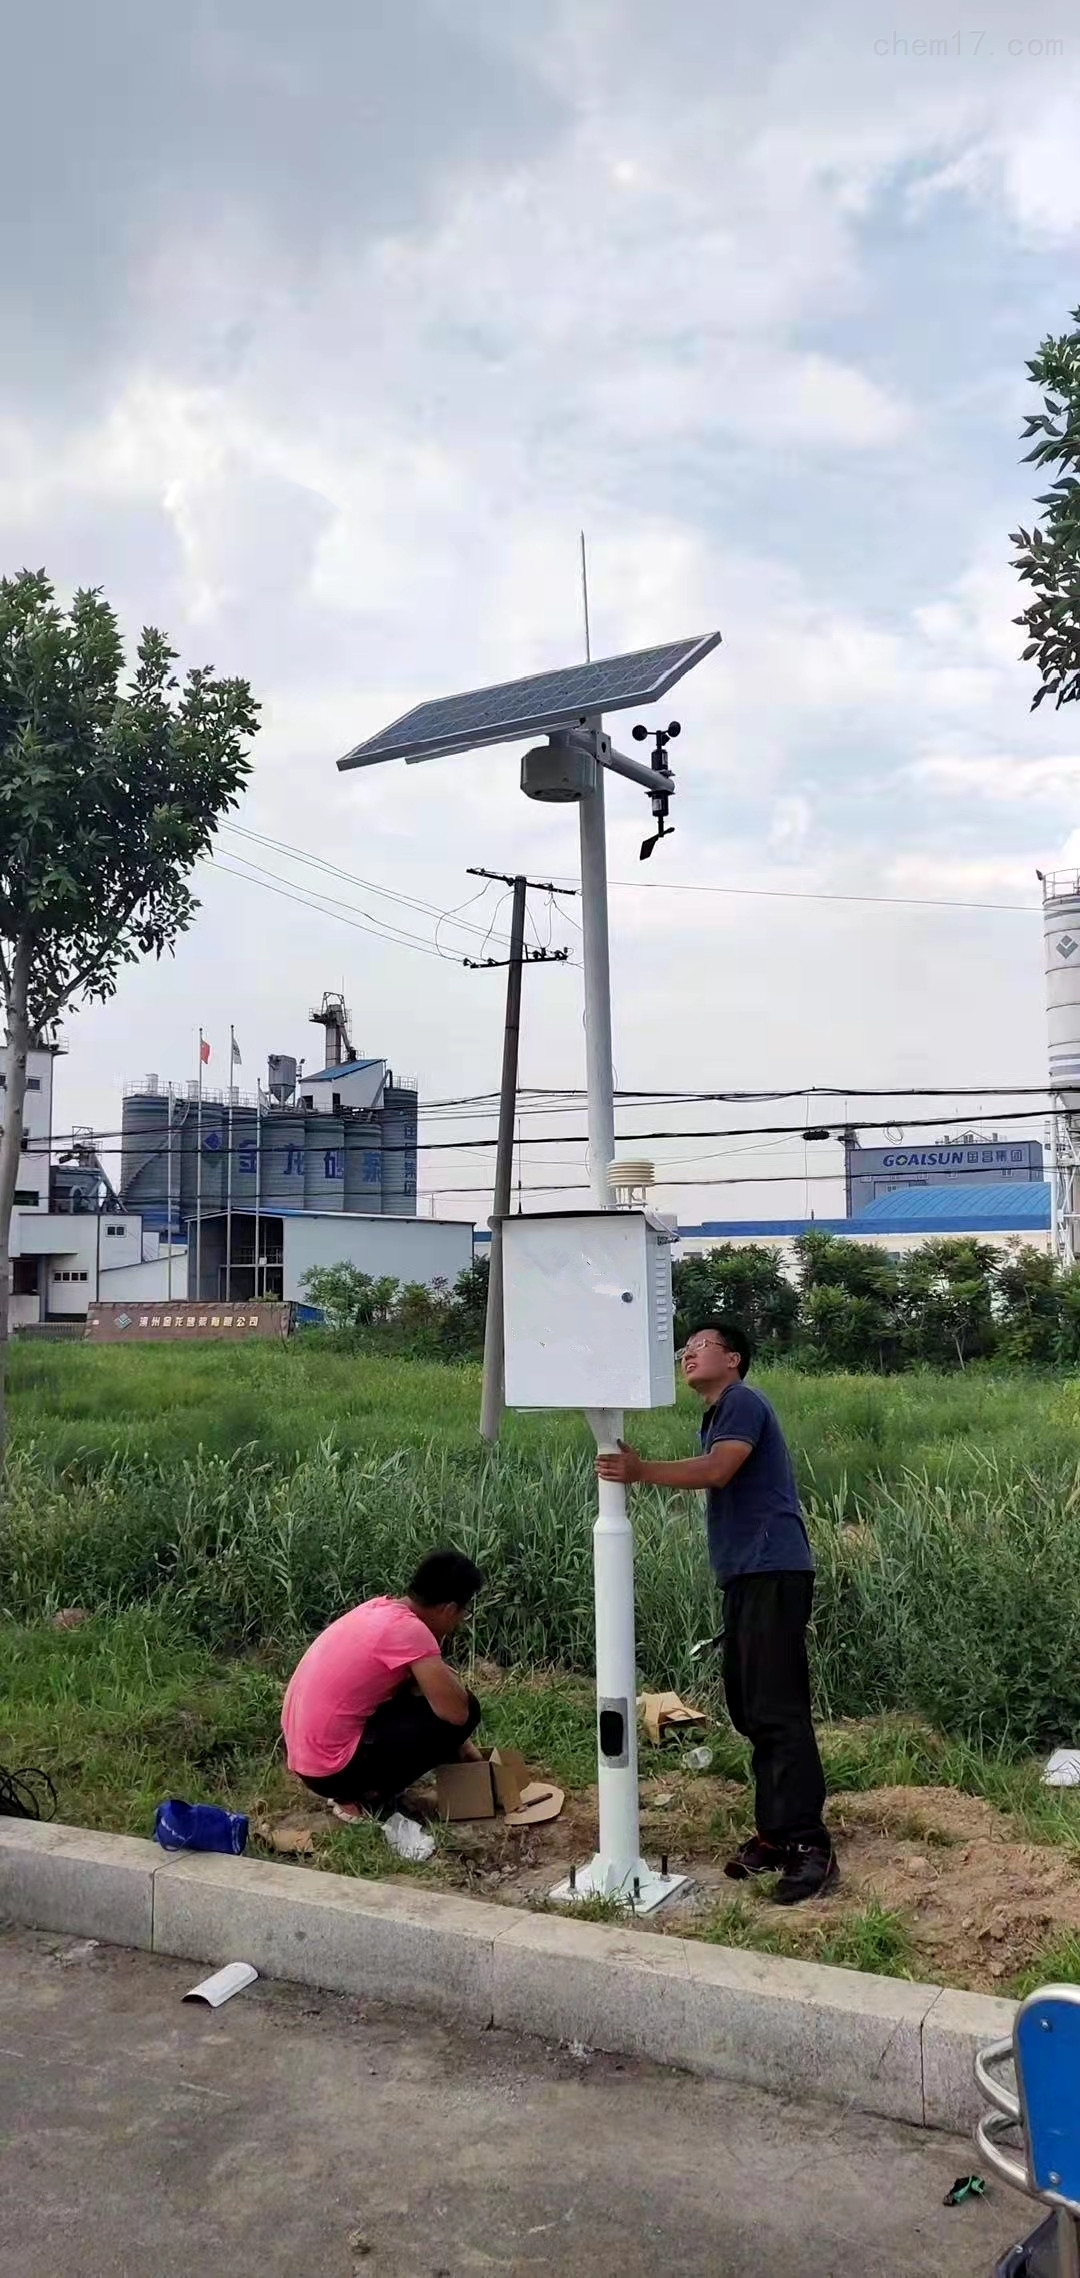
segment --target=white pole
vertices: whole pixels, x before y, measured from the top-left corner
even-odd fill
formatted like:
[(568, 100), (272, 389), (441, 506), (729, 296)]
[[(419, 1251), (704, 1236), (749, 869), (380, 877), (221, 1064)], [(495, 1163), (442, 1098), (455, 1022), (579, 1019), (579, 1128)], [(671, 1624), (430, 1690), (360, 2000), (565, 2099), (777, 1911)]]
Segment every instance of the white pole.
[(232, 1202), (233, 1180), (233, 1098), (235, 1083), (235, 1028), (230, 1024), (229, 1088), (228, 1093), (227, 1126), (226, 1215), (226, 1246), (225, 1303), (232, 1304)]
[[(640, 1895), (647, 1875), (640, 1854), (637, 1747), (633, 1538), (624, 1486), (601, 1482), (594, 1534), (594, 1568), (598, 1739), (599, 1850), (586, 1875), (589, 1892), (633, 1898), (635, 1881)], [(590, 1182), (595, 1207), (606, 1210), (615, 1207), (609, 1174), (615, 1151), (604, 777), (598, 765), (596, 787), (579, 802)], [(588, 1417), (600, 1452), (613, 1449), (623, 1434), (622, 1411), (594, 1411)]]
[(203, 1084), (203, 1033), (200, 1027), (199, 1039), (197, 1121), (196, 1209), (195, 1250), (195, 1300), (197, 1304), (201, 1299), (201, 1227), (202, 1177), (202, 1106)]
[(256, 1102), (257, 1114), (256, 1133), (255, 1189), (254, 1266), (255, 1271), (254, 1290), (256, 1302), (260, 1299), (261, 1175), (261, 1082), (257, 1079)]
[(167, 1293), (170, 1303), (172, 1298), (173, 1225), (173, 1102), (171, 1081), (168, 1087), (168, 1115), (169, 1121), (167, 1167), (167, 1240), (168, 1244)]

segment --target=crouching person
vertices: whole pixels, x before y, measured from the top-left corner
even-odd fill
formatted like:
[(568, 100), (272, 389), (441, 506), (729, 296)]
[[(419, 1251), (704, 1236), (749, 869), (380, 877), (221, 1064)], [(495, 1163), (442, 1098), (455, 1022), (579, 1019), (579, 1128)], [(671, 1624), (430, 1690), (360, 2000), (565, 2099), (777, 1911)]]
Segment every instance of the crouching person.
[(482, 1715), (479, 1703), (444, 1660), (442, 1647), (458, 1628), (484, 1579), (479, 1569), (465, 1554), (448, 1549), (432, 1551), (419, 1565), (401, 1599), (381, 1596), (366, 1600), (331, 1623), (310, 1645), (290, 1680), (283, 1702), (282, 1723), (289, 1768), (315, 1793), (329, 1799), (338, 1817), (352, 1821), (368, 1811), (385, 1822), (397, 1811), (402, 1793), (440, 1764), (478, 1756), (471, 1737)]

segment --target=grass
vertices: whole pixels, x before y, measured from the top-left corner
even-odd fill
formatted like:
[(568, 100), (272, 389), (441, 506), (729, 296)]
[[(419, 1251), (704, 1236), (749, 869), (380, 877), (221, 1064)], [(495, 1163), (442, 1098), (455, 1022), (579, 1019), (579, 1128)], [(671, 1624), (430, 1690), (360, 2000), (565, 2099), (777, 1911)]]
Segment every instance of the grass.
[(1032, 1962), (1017, 1978), (1009, 1990), (1014, 1998), (1023, 1999), (1033, 1992), (1055, 1984), (1080, 1984), (1080, 1933), (1064, 1932), (1052, 1939)]
[[(479, 1369), (337, 1350), (331, 1340), (309, 1332), (284, 1345), (103, 1347), (14, 1341), (9, 1362), (16, 1446), (32, 1444), (52, 1469), (75, 1463), (84, 1471), (115, 1453), (172, 1462), (204, 1451), (224, 1457), (249, 1448), (255, 1461), (291, 1464), (330, 1437), (343, 1449), (376, 1456), (430, 1442), (478, 1460)], [(1080, 1435), (1080, 1383), (1075, 1380), (973, 1368), (953, 1376), (918, 1371), (896, 1378), (805, 1374), (781, 1367), (754, 1376), (779, 1409), (795, 1453), (802, 1487), (824, 1505), (838, 1495), (846, 1502), (913, 1472), (933, 1484), (978, 1483), (988, 1460), (1013, 1474), (1074, 1472)], [(587, 1451), (588, 1435), (579, 1417), (511, 1416), (505, 1427), (508, 1446), (525, 1453)], [(677, 1412), (662, 1411), (634, 1422), (640, 1441), (654, 1454), (684, 1451), (696, 1404), (683, 1392)]]
[[(462, 1647), (501, 1673), (483, 1684), (489, 1738), (512, 1740), (572, 1792), (594, 1778), (591, 1445), (579, 1417), (510, 1417), (503, 1445), (489, 1452), (477, 1441), (478, 1371), (347, 1352), (314, 1335), (282, 1346), (109, 1349), (15, 1344), (11, 1364), (14, 1429), (0, 1542), (0, 1755), (7, 1764), (41, 1764), (57, 1780), (62, 1817), (146, 1834), (159, 1800), (174, 1792), (272, 1815), (289, 1795), (277, 1734), (281, 1687), (301, 1647), (341, 1606), (376, 1588), (401, 1588), (418, 1556), (437, 1539), (458, 1541), (489, 1577)], [(986, 1798), (1028, 1839), (1080, 1851), (1080, 1794), (1042, 1788), (1039, 1757), (1080, 1728), (1080, 1384), (986, 1372), (880, 1380), (774, 1371), (762, 1377), (793, 1446), (819, 1562), (812, 1664), (831, 1792), (949, 1786)], [(691, 1659), (691, 1645), (716, 1625), (697, 1499), (635, 1495), (638, 1642), (641, 1679), (718, 1706), (718, 1667)], [(869, 1905), (807, 1936), (741, 1898), (715, 1910), (710, 1936), (903, 1975), (910, 1955), (901, 1918)], [(746, 1747), (721, 1720), (711, 1732), (712, 1772), (734, 1783), (710, 1830), (715, 1850), (746, 1830)], [(386, 1872), (381, 1836), (363, 1828), (319, 1832), (318, 1860), (347, 1873)], [(652, 1454), (692, 1445), (695, 1408), (684, 1396), (678, 1409), (632, 1421), (631, 1435)], [(1040, 1957), (1036, 1977), (1080, 1975), (1080, 1941)], [(47, 1617), (68, 1604), (90, 1612), (82, 1628), (55, 1633)], [(930, 1842), (912, 1800), (909, 1832)], [(671, 1760), (644, 1758), (645, 1777)]]
[(894, 1977), (912, 1976), (913, 1950), (910, 1933), (902, 1915), (872, 1900), (832, 1924), (798, 1925), (764, 1905), (741, 1897), (722, 1902), (700, 1927), (699, 1934), (712, 1943)]
[[(453, 1540), (477, 1559), (489, 1577), (470, 1630), (472, 1650), (506, 1668), (590, 1670), (594, 1629), (591, 1536), (594, 1489), (588, 1453), (560, 1438), (560, 1423), (544, 1443), (485, 1451), (434, 1438), (373, 1453), (323, 1442), (288, 1463), (247, 1451), (168, 1458), (115, 1455), (59, 1470), (37, 1442), (14, 1450), (6, 1475), (5, 1525), (0, 1542), (0, 1613), (28, 1623), (67, 1603), (107, 1612), (156, 1605), (182, 1633), (221, 1651), (292, 1650), (365, 1591), (403, 1586), (411, 1567), (434, 1540)], [(1067, 1582), (1080, 1566), (1080, 1475), (1017, 1471), (987, 1456), (950, 1486), (913, 1473), (866, 1494), (808, 1506), (819, 1566), (813, 1660), (819, 1712), (830, 1723), (904, 1713), (1001, 1762), (1053, 1745), (1080, 1726), (1080, 1595)], [(697, 1499), (642, 1491), (634, 1497), (639, 1664), (644, 1681), (716, 1696), (717, 1668), (691, 1660), (691, 1645), (714, 1624), (714, 1602)], [(923, 1741), (902, 1734), (889, 1745), (912, 1761), (893, 1776), (917, 1782)], [(833, 1784), (844, 1785), (843, 1749), (838, 1743)], [(381, 1364), (388, 1398), (398, 1364)]]

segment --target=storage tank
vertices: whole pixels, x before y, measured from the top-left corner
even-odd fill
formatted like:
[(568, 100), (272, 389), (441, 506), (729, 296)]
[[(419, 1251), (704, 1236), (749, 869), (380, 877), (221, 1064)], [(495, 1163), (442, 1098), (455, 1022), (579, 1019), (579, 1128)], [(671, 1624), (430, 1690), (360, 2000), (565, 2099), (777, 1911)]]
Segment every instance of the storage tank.
[(382, 1214), (415, 1216), (417, 1179), (417, 1123), (418, 1101), (416, 1092), (387, 1084), (382, 1117), (383, 1141), (382, 1189)]
[(311, 1210), (340, 1211), (344, 1208), (345, 1176), (345, 1146), (344, 1123), (342, 1116), (309, 1114), (305, 1118), (305, 1154), (304, 1207)]
[[(233, 1107), (231, 1114), (231, 1197), (233, 1210), (250, 1211), (257, 1207), (256, 1174), (258, 1158), (258, 1115), (254, 1107)], [(226, 1189), (228, 1193), (228, 1173), (226, 1173)]]
[(345, 1121), (345, 1176), (344, 1207), (346, 1211), (379, 1215), (382, 1209), (382, 1131), (380, 1122), (374, 1118), (356, 1118)]
[(1050, 1087), (1070, 1110), (1080, 1111), (1080, 877), (1073, 873), (1044, 879), (1044, 934)]
[(164, 1208), (168, 1198), (168, 1100), (159, 1095), (140, 1094), (123, 1099), (120, 1191), (126, 1208), (135, 1211), (145, 1208)]
[(1053, 1098), (1052, 1225), (1055, 1254), (1067, 1269), (1080, 1262), (1080, 875), (1074, 872), (1044, 877), (1044, 940), (1050, 1088)]
[(201, 1144), (201, 1188), (197, 1177), (196, 1193), (201, 1195), (201, 1210), (204, 1217), (224, 1209), (226, 1198), (226, 1171), (227, 1153), (226, 1112), (222, 1105), (203, 1101), (200, 1119), (197, 1109), (194, 1119), (197, 1143)]
[(305, 1120), (302, 1114), (283, 1112), (264, 1115), (262, 1133), (262, 1179), (263, 1209), (303, 1208), (305, 1197)]

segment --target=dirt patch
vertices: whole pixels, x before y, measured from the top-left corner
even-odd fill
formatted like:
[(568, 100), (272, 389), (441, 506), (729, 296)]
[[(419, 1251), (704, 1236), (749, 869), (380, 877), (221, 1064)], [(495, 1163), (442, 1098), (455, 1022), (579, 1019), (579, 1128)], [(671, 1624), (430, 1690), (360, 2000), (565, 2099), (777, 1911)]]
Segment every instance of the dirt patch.
[[(830, 1900), (779, 1913), (760, 1886), (734, 1885), (723, 1874), (724, 1861), (749, 1824), (749, 1793), (738, 1783), (673, 1771), (667, 1777), (642, 1783), (642, 1837), (645, 1854), (693, 1877), (688, 1893), (640, 1926), (653, 1933), (691, 1935), (704, 1931), (717, 1908), (738, 1897), (750, 1915), (750, 1943), (767, 1944), (774, 1933), (788, 1949), (807, 1950), (873, 1901), (901, 1919), (910, 1943), (910, 1973), (917, 1978), (988, 1991), (1006, 1989), (1061, 1932), (1080, 1931), (1080, 1853), (1021, 1839), (1013, 1822), (983, 1800), (943, 1787), (901, 1787), (836, 1795), (829, 1806), (841, 1865), (841, 1888)], [(525, 1830), (509, 1829), (501, 1820), (460, 1824), (440, 1830), (440, 1848), (426, 1879), (486, 1899), (524, 1907), (540, 1904), (573, 1863), (588, 1860), (597, 1844), (596, 1789), (570, 1793), (558, 1822)], [(332, 1827), (315, 1798), (298, 1796), (296, 1807), (274, 1817), (277, 1825), (313, 1828), (317, 1864), (338, 1864), (321, 1853)], [(419, 1790), (418, 1801), (431, 1803), (429, 1791)]]

